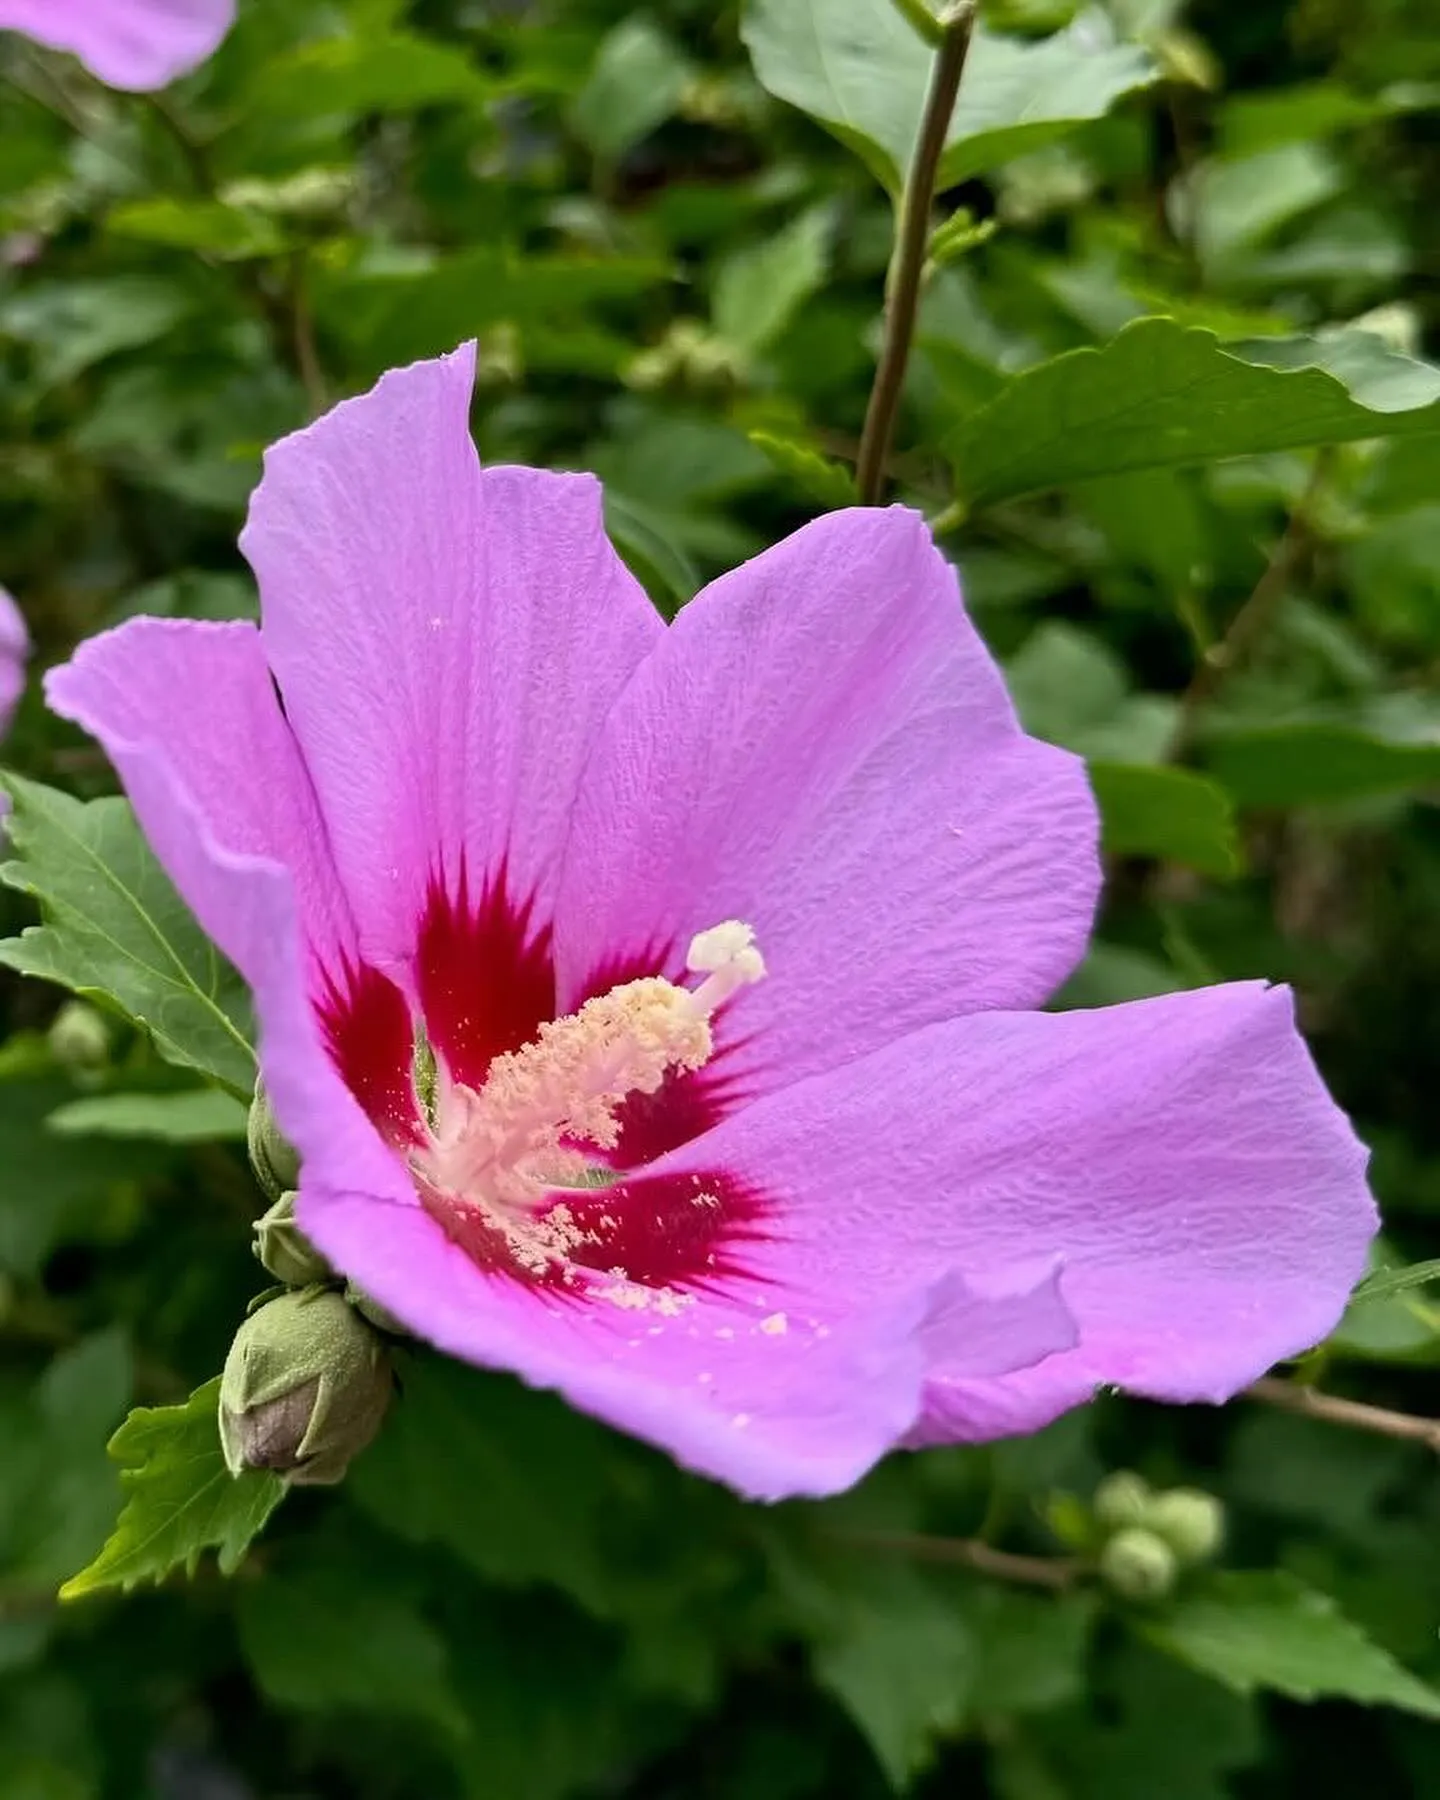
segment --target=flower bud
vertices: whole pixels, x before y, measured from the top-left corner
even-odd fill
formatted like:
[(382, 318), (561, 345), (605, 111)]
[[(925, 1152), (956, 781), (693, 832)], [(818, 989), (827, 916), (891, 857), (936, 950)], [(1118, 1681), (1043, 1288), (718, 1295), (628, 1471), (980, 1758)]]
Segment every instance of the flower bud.
[(382, 1332), (392, 1336), (406, 1337), (410, 1335), (409, 1328), (399, 1319), (353, 1284), (347, 1281), (344, 1291), (344, 1297), (367, 1321)]
[(1092, 1502), (1094, 1517), (1101, 1528), (1111, 1532), (1146, 1522), (1153, 1497), (1148, 1484), (1134, 1471), (1122, 1470), (1108, 1475), (1097, 1487)]
[(329, 1264), (302, 1233), (295, 1218), (296, 1193), (283, 1193), (254, 1223), (252, 1249), (259, 1262), (276, 1280), (290, 1287), (300, 1288), (332, 1279), (333, 1272)]
[(1159, 1494), (1150, 1502), (1145, 1521), (1147, 1527), (1166, 1542), (1183, 1565), (1206, 1561), (1219, 1549), (1224, 1529), (1224, 1512), (1221, 1503), (1213, 1496), (1200, 1490), (1181, 1488)]
[(269, 1201), (276, 1202), (287, 1192), (295, 1189), (299, 1181), (300, 1165), (297, 1153), (280, 1133), (262, 1083), (257, 1081), (247, 1125), (247, 1148), (252, 1169), (259, 1184)]
[(48, 1033), (48, 1045), (57, 1062), (76, 1073), (92, 1073), (103, 1069), (109, 1060), (111, 1045), (110, 1028), (104, 1016), (94, 1007), (83, 1000), (71, 999), (61, 1006), (50, 1025)]
[(1123, 1599), (1139, 1602), (1152, 1602), (1164, 1598), (1173, 1588), (1180, 1568), (1175, 1553), (1167, 1543), (1149, 1530), (1132, 1526), (1117, 1531), (1104, 1546), (1099, 1559), (1099, 1573), (1107, 1585)]
[(219, 1429), (226, 1462), (234, 1476), (248, 1470), (270, 1470), (297, 1486), (338, 1483), (353, 1458), (375, 1437), (392, 1395), (393, 1377), (383, 1339), (332, 1289), (313, 1286), (280, 1294), (249, 1317), (236, 1334), (224, 1367), (219, 1402)]

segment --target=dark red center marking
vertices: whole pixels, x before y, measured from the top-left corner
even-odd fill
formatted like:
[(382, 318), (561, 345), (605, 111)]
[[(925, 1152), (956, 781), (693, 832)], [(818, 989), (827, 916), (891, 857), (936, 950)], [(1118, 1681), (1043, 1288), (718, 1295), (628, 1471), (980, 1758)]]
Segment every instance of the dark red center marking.
[(327, 976), (316, 1007), (332, 1060), (357, 1101), (385, 1140), (398, 1147), (423, 1142), (425, 1126), (412, 1080), (414, 1037), (409, 1008), (401, 991), (379, 971), (365, 964), (350, 964)]
[[(694, 1291), (746, 1276), (746, 1248), (764, 1240), (768, 1201), (735, 1178), (717, 1170), (695, 1176), (631, 1174), (605, 1187), (557, 1193), (552, 1204), (567, 1206), (581, 1237), (564, 1258), (519, 1257), (501, 1222), (470, 1196), (443, 1194), (417, 1182), (422, 1203), (453, 1240), (484, 1270), (561, 1292), (576, 1291), (576, 1270), (624, 1271), (625, 1280), (645, 1286)], [(477, 891), (463, 877), (452, 895), (437, 880), (430, 887), (417, 938), (417, 982), (426, 1035), (452, 1078), (478, 1091), (495, 1056), (521, 1049), (556, 1012), (556, 988), (549, 922), (537, 919), (532, 899), (515, 893), (503, 867)], [(414, 1035), (406, 1000), (387, 976), (360, 964), (327, 979), (318, 1007), (334, 1063), (371, 1121), (401, 1156), (424, 1142), (425, 1125), (413, 1084)], [(702, 1070), (670, 1076), (654, 1095), (635, 1095), (623, 1106), (618, 1146), (596, 1159), (618, 1171), (636, 1171), (706, 1131), (744, 1098), (725, 1066), (730, 1051), (721, 1022), (716, 1053)], [(684, 964), (664, 950), (598, 970), (581, 999), (656, 972), (682, 982)]]

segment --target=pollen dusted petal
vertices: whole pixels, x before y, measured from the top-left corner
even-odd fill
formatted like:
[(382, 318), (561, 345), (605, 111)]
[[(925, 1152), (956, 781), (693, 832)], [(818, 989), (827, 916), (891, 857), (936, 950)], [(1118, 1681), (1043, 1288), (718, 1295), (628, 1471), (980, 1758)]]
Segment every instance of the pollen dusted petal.
[(762, 1329), (776, 1309), (761, 1287), (752, 1294), (700, 1290), (689, 1304), (663, 1310), (659, 1303), (634, 1309), (616, 1300), (578, 1302), (563, 1289), (489, 1275), (420, 1208), (396, 1208), (355, 1194), (301, 1195), (301, 1226), (364, 1290), (421, 1336), (451, 1354), (481, 1365), (513, 1369), (533, 1385), (558, 1388), (573, 1404), (664, 1448), (681, 1463), (760, 1500), (833, 1493), (851, 1484), (912, 1426), (919, 1400), (921, 1369), (918, 1328), (928, 1300), (922, 1292), (860, 1312), (828, 1304), (823, 1293), (788, 1309), (785, 1334)]
[(618, 1279), (652, 1288), (680, 1289), (731, 1287), (753, 1281), (769, 1226), (784, 1209), (761, 1189), (719, 1170), (680, 1175), (644, 1175), (581, 1194), (567, 1194), (566, 1203), (582, 1239), (570, 1253), (572, 1260), (588, 1268), (615, 1273)]
[[(692, 989), (649, 975), (588, 998), (575, 1013), (540, 1025), (534, 1041), (492, 1059), (479, 1091), (457, 1082), (441, 1066), (430, 1125), (408, 1156), (422, 1202), (453, 1242), (474, 1252), (482, 1267), (503, 1272), (509, 1261), (518, 1275), (636, 1308), (685, 1298), (668, 1287), (671, 1281), (710, 1282), (739, 1270), (721, 1246), (755, 1211), (734, 1184), (707, 1185), (697, 1177), (677, 1191), (644, 1181), (614, 1182), (586, 1156), (616, 1149), (620, 1109), (631, 1095), (656, 1095), (672, 1070), (691, 1074), (704, 1066), (712, 1051), (711, 1017), (740, 988), (762, 978), (764, 967), (750, 927), (731, 922), (697, 937), (690, 962), (706, 978)], [(582, 1269), (606, 1271), (609, 1284), (599, 1288), (576, 1279)]]

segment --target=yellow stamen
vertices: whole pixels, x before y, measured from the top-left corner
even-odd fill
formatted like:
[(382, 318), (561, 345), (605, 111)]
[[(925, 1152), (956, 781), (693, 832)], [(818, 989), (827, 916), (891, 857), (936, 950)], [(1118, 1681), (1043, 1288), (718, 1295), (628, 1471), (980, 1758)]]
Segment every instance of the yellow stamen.
[(655, 976), (628, 982), (585, 1002), (576, 1012), (541, 1026), (535, 1041), (494, 1059), (478, 1092), (438, 1071), (430, 1142), (411, 1157), (416, 1176), (429, 1191), (482, 1209), (531, 1265), (566, 1256), (582, 1238), (567, 1207), (549, 1203), (556, 1189), (592, 1186), (608, 1177), (576, 1145), (612, 1150), (619, 1139), (621, 1106), (634, 1094), (654, 1094), (671, 1073), (698, 1070), (713, 1054), (712, 1018), (736, 992), (765, 976), (765, 966), (748, 926), (730, 920), (693, 938), (686, 967), (706, 978), (693, 990)]

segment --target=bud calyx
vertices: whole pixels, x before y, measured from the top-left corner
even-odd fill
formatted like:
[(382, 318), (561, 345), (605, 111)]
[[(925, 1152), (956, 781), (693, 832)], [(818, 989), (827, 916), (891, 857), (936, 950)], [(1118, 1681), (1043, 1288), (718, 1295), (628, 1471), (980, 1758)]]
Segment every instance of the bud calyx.
[(263, 1305), (240, 1326), (226, 1360), (219, 1401), (219, 1429), (226, 1462), (233, 1476), (249, 1470), (270, 1470), (296, 1485), (330, 1484), (341, 1480), (351, 1460), (372, 1441), (388, 1408), (394, 1381), (384, 1341), (335, 1289), (314, 1285), (285, 1292)]
[(298, 1187), (300, 1167), (298, 1154), (280, 1132), (263, 1085), (257, 1081), (248, 1119), (247, 1148), (250, 1162), (257, 1181), (271, 1203), (279, 1201), (285, 1193)]
[(302, 1232), (295, 1218), (296, 1193), (286, 1191), (255, 1221), (252, 1249), (259, 1262), (276, 1280), (289, 1287), (301, 1288), (333, 1279), (333, 1271), (326, 1260)]

